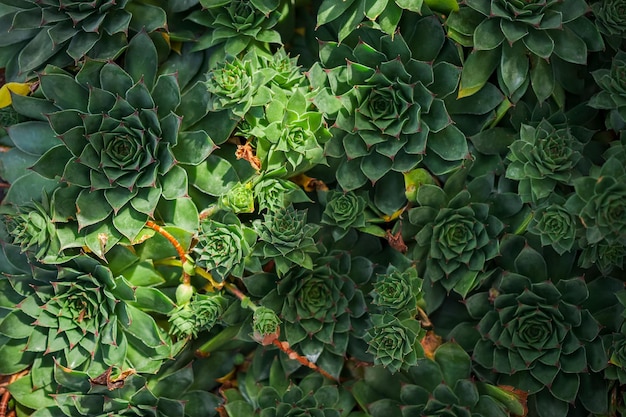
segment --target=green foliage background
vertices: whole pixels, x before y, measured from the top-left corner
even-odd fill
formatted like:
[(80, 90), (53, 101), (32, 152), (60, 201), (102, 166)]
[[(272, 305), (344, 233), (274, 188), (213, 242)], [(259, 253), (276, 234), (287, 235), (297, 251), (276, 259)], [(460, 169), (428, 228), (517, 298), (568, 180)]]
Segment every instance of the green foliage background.
[(626, 0), (369, 0), (0, 0), (0, 199), (0, 375), (7, 384), (1, 393), (16, 416), (313, 416), (318, 417), (455, 416), (616, 416), (626, 412), (626, 343), (624, 273), (626, 241)]

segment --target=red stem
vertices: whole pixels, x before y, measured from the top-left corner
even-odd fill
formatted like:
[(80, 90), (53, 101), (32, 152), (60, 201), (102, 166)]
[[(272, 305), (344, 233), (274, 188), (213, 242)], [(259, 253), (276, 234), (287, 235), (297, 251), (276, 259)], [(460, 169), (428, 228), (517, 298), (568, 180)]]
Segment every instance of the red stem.
[[(160, 226), (153, 222), (148, 219), (146, 226), (154, 230), (160, 234), (168, 240), (172, 244), (174, 248), (177, 252), (182, 265), (187, 261), (186, 256), (186, 252), (176, 238)], [(183, 284), (190, 284), (190, 277), (183, 268)]]

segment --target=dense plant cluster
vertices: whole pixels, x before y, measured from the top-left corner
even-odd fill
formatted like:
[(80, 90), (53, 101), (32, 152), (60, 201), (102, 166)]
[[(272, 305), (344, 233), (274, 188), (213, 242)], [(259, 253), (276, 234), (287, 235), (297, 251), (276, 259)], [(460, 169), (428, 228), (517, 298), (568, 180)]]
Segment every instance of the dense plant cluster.
[(614, 416), (626, 413), (626, 130), (626, 0), (93, 0), (0, 0), (0, 415), (46, 417), (68, 416), (373, 417), (402, 416)]

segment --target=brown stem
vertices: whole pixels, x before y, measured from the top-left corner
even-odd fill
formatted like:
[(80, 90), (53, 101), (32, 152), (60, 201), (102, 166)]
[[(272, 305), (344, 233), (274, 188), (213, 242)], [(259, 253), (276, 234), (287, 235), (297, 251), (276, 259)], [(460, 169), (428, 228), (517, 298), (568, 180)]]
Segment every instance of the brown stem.
[[(8, 404), (11, 396), (10, 392), (7, 388), (2, 395), (0, 399), (0, 417), (6, 417), (12, 413), (10, 411), (7, 415)], [(24, 370), (10, 376), (7, 386), (14, 382), (21, 377), (27, 374), (29, 370)]]
[[(277, 347), (286, 354), (288, 355), (289, 359), (296, 360), (302, 365), (307, 367), (319, 373), (325, 377), (335, 381), (339, 381), (317, 365), (295, 351), (291, 349), (289, 343), (285, 341), (280, 341), (276, 338), (271, 342)], [(254, 311), (258, 308), (252, 301), (235, 286), (227, 282), (224, 287), (244, 303), (245, 300), (245, 305)]]
[(168, 240), (172, 244), (174, 248), (177, 252), (181, 262), (183, 266), (183, 274), (182, 278), (184, 284), (190, 284), (190, 276), (186, 271), (185, 273), (184, 265), (187, 260), (185, 251), (181, 245), (176, 238), (160, 226), (153, 222), (148, 219), (146, 226), (154, 230), (160, 234)]

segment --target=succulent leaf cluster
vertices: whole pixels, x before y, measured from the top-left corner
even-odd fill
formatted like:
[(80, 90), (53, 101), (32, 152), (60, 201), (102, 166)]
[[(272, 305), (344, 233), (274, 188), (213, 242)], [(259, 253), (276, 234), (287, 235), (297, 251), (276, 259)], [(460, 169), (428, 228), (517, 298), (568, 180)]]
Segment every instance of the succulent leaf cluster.
[(373, 264), (364, 257), (352, 257), (346, 252), (332, 252), (326, 255), (316, 257), (311, 270), (303, 268), (293, 268), (273, 286), (261, 284), (261, 281), (276, 280), (270, 276), (251, 276), (246, 282), (249, 288), (262, 287), (261, 291), (256, 295), (261, 297), (260, 304), (277, 312), (282, 321), (280, 334), (284, 336), (291, 347), (336, 378), (344, 366), (344, 357), (347, 351), (363, 347), (358, 340), (363, 338), (367, 324), (367, 308), (364, 295), (359, 288), (369, 280), (373, 270)]
[(254, 248), (254, 255), (274, 262), (278, 276), (284, 276), (294, 264), (309, 270), (313, 268), (311, 254), (317, 253), (318, 249), (313, 238), (320, 226), (307, 223), (307, 210), (297, 210), (291, 205), (272, 213), (265, 213), (262, 220), (256, 220), (253, 224), (255, 230), (258, 235), (258, 241)]
[(204, 295), (195, 293), (189, 302), (180, 305), (169, 313), (169, 320), (170, 326), (169, 333), (176, 337), (189, 337), (196, 338), (199, 332), (210, 330), (215, 325), (225, 309), (226, 301), (221, 295)]
[[(466, 189), (454, 190), (456, 181), (452, 176), (443, 188), (436, 185), (424, 184), (418, 190), (416, 198), (420, 206), (409, 210), (409, 222), (416, 227), (417, 233), (415, 239), (417, 244), (414, 249), (413, 260), (423, 260), (425, 270), (422, 276), (430, 283), (438, 283), (448, 291), (453, 290), (464, 297), (485, 279), (486, 262), (496, 257), (499, 251), (499, 235), (504, 229), (503, 223), (495, 216), (490, 213), (490, 207), (486, 202), (473, 201), (471, 192)], [(460, 170), (455, 175), (457, 179), (466, 175), (464, 170)], [(426, 292), (431, 285), (423, 285)]]
[(380, 367), (366, 368), (363, 380), (358, 381), (352, 391), (360, 404), (364, 404), (370, 415), (377, 417), (392, 415), (407, 416), (419, 415), (460, 417), (467, 416), (484, 416), (489, 415), (505, 417), (514, 414), (522, 414), (524, 410), (522, 401), (514, 394), (493, 385), (475, 382), (471, 378), (471, 361), (469, 355), (458, 345), (449, 341), (438, 347), (432, 359), (420, 359), (416, 364), (403, 373), (401, 379), (392, 378), (389, 372)]
[[(456, 90), (459, 72), (456, 66), (437, 57), (446, 41), (434, 16), (426, 16), (419, 20), (410, 22), (424, 29), (423, 35), (411, 31), (412, 36), (406, 39), (401, 34), (385, 35), (378, 31), (363, 29), (356, 43), (321, 42), (320, 47), (320, 60), (307, 72), (312, 85), (321, 89), (315, 98), (316, 105), (334, 122), (332, 132), (333, 136), (326, 146), (328, 156), (341, 160), (337, 170), (337, 181), (344, 190), (356, 190), (369, 182), (374, 183), (393, 172), (405, 172), (414, 168), (422, 161), (436, 173), (448, 172), (459, 165), (468, 153), (465, 136), (453, 123), (447, 112), (443, 99)], [(420, 49), (414, 45), (427, 45)]]
[[(568, 412), (569, 405), (582, 395), (578, 388), (601, 381), (594, 379), (606, 366), (608, 360), (603, 342), (599, 336), (600, 326), (589, 310), (582, 307), (589, 295), (586, 283), (581, 277), (549, 276), (546, 262), (540, 253), (526, 245), (515, 257), (511, 270), (505, 270), (495, 285), (489, 291), (476, 294), (468, 298), (466, 305), (471, 316), (479, 321), (477, 327), (480, 337), (473, 348), (473, 360), (488, 372), (496, 372), (498, 384), (512, 385), (531, 394), (531, 399), (539, 416), (547, 412), (546, 405), (551, 404), (549, 411), (565, 416)], [(595, 413), (594, 402), (588, 402), (583, 399), (583, 406)]]
[(556, 72), (566, 69), (570, 64), (585, 65), (589, 51), (598, 51), (604, 49), (604, 42), (597, 28), (585, 15), (590, 10), (585, 0), (529, 0), (470, 0), (461, 5), (458, 12), (452, 13), (446, 22), (449, 36), (462, 45), (473, 48), (467, 59), (462, 71), (460, 96), (469, 96), (480, 90), (496, 70), (499, 88), (516, 103), (530, 87), (540, 102), (554, 95), (560, 95), (559, 89), (569, 89), (571, 85), (561, 84)]
[(626, 125), (626, 85), (624, 81), (624, 77), (626, 73), (626, 52), (619, 50), (612, 60), (610, 68), (602, 68), (591, 73), (601, 90), (590, 99), (589, 106), (596, 108), (609, 110), (606, 120), (607, 127), (616, 130), (622, 130)]

